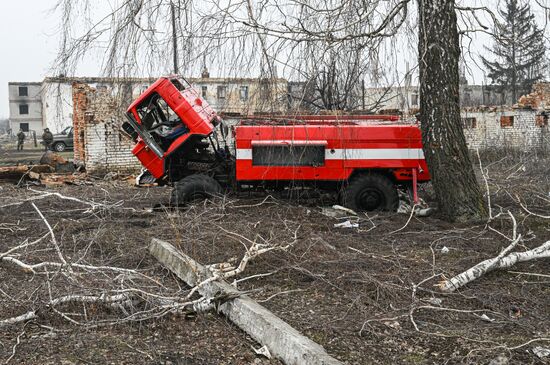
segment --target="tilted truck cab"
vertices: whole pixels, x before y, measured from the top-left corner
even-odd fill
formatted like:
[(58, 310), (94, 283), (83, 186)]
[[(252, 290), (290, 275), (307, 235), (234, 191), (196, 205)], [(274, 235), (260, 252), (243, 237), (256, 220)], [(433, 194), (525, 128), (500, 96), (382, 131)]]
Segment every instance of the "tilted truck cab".
[(181, 204), (192, 199), (221, 193), (223, 188), (264, 187), (280, 187), (303, 185), (326, 189), (338, 190), (341, 203), (355, 210), (396, 210), (398, 203), (397, 186), (410, 188), (416, 200), (416, 183), (429, 181), (430, 177), (423, 154), (420, 130), (416, 123), (405, 123), (396, 116), (369, 115), (355, 116), (308, 116), (298, 115), (244, 118), (232, 127), (232, 147), (227, 144), (228, 127), (195, 89), (181, 77), (161, 77), (127, 108), (128, 121), (122, 127), (136, 142), (133, 153), (154, 178), (174, 184), (171, 203)]

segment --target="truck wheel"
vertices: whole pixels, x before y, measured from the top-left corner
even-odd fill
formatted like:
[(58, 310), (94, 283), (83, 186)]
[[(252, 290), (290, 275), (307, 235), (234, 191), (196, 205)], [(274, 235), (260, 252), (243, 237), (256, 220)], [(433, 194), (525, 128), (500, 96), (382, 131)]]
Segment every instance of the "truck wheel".
[(53, 149), (57, 152), (61, 152), (65, 151), (66, 147), (66, 145), (62, 142), (58, 142), (53, 145)]
[(340, 203), (345, 206), (356, 211), (373, 211), (377, 210), (392, 211), (396, 211), (398, 207), (399, 201), (398, 193), (396, 187), (390, 179), (380, 174), (363, 174), (352, 178), (348, 185), (344, 187), (340, 194)]
[(181, 206), (191, 201), (205, 199), (222, 194), (222, 186), (214, 179), (206, 175), (198, 174), (188, 176), (178, 181), (174, 184), (174, 188), (171, 195), (170, 204), (174, 206)]

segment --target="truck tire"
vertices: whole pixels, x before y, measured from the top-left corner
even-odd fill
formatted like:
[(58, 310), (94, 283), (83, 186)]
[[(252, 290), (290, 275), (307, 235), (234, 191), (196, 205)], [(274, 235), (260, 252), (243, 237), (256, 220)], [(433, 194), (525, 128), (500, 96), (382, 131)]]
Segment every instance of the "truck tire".
[(170, 205), (175, 206), (181, 206), (191, 201), (196, 200), (209, 199), (207, 198), (218, 196), (222, 194), (222, 186), (214, 179), (206, 175), (197, 174), (188, 176), (176, 182), (171, 194)]
[(65, 151), (66, 147), (65, 143), (61, 142), (56, 142), (53, 146), (53, 150), (57, 152), (61, 152)]
[(378, 210), (387, 211), (396, 211), (399, 204), (399, 199), (397, 189), (393, 182), (386, 176), (374, 173), (372, 174), (362, 174), (354, 177), (349, 181), (348, 185), (343, 188), (340, 194), (340, 203), (344, 206), (356, 211), (374, 211)]

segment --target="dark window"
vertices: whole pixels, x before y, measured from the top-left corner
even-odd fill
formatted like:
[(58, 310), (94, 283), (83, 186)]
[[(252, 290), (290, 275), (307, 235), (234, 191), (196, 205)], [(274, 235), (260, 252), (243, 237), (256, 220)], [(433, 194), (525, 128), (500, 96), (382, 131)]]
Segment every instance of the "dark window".
[(20, 104), (19, 107), (19, 114), (21, 115), (25, 115), (29, 114), (29, 106), (26, 104)]
[(218, 99), (225, 99), (226, 97), (226, 86), (218, 86), (217, 89), (217, 95)]
[(175, 78), (173, 79), (171, 79), (172, 84), (180, 91), (184, 91), (185, 89), (185, 87), (181, 81)]
[(29, 123), (20, 123), (19, 125), (20, 129), (24, 132), (29, 132)]
[(148, 99), (139, 105), (137, 109), (141, 119), (141, 121), (146, 130), (157, 130), (157, 132), (162, 132), (161, 126), (165, 126), (168, 127), (179, 120), (175, 113), (168, 105), (165, 100), (155, 93)]
[(411, 99), (411, 106), (417, 106), (418, 104), (418, 94), (412, 94)]
[(476, 128), (477, 124), (477, 121), (475, 117), (464, 117), (466, 118), (462, 118), (462, 120), (463, 128), (467, 129), (471, 129)]
[(201, 89), (201, 94), (203, 98), (206, 98), (207, 96), (207, 86), (202, 86)]
[(471, 101), (471, 94), (469, 92), (465, 92), (467, 93), (464, 93), (464, 98), (463, 102), (465, 105), (469, 105)]
[(255, 166), (320, 166), (324, 165), (325, 155), (325, 146), (316, 145), (300, 146), (290, 146), (286, 145), (282, 146), (272, 145), (267, 146), (253, 146), (252, 151), (252, 164)]
[(241, 101), (245, 101), (248, 100), (248, 86), (241, 86), (240, 89), (240, 99)]
[(513, 127), (514, 123), (514, 116), (501, 116), (500, 121), (501, 128)]
[(25, 86), (20, 86), (19, 89), (19, 96), (28, 96), (28, 88)]
[(548, 120), (549, 118), (547, 114), (540, 114), (542, 115), (537, 115), (535, 121), (535, 125), (538, 127), (543, 127), (548, 126)]

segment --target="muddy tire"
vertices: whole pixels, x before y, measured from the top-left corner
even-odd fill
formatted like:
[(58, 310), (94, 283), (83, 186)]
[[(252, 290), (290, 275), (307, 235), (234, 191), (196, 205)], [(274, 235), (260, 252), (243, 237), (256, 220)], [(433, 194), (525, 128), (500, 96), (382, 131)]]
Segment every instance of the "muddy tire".
[(397, 189), (393, 182), (386, 176), (379, 174), (362, 174), (354, 177), (349, 181), (348, 185), (343, 188), (340, 194), (340, 204), (356, 211), (396, 211), (399, 204), (399, 199)]
[(184, 178), (175, 183), (172, 192), (170, 202), (171, 206), (182, 206), (191, 201), (202, 200), (221, 195), (223, 190), (220, 184), (214, 179), (206, 175), (198, 174), (196, 175), (191, 175)]

